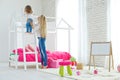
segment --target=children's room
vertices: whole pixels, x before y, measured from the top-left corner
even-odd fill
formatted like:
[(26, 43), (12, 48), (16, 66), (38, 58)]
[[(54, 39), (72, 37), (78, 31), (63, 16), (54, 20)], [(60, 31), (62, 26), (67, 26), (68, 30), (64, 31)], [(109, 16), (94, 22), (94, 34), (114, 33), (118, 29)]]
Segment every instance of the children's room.
[(120, 80), (120, 53), (119, 49), (120, 45), (120, 38), (118, 34), (120, 33), (119, 29), (120, 23), (120, 10), (119, 12), (120, 4), (119, 6), (120, 0), (11, 0), (0, 0), (0, 8), (1, 12), (0, 19), (0, 38), (1, 36), (0, 43), (0, 80)]

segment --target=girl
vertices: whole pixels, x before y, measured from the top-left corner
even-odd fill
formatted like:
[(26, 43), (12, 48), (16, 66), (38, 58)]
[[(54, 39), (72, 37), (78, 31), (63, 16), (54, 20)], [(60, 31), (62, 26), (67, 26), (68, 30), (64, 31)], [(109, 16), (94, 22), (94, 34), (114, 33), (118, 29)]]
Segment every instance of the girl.
[(27, 5), (25, 8), (25, 12), (27, 15), (26, 30), (26, 32), (29, 32), (27, 33), (32, 32), (33, 24), (32, 13), (33, 13), (32, 9), (30, 5)]
[(47, 59), (46, 48), (45, 43), (47, 30), (46, 32), (46, 19), (44, 15), (42, 15), (38, 17), (38, 22), (39, 26), (38, 31), (39, 35), (38, 33), (39, 37), (38, 38), (39, 43), (39, 47), (41, 55), (41, 59), (43, 60), (41, 60), (42, 66), (42, 68), (47, 68)]

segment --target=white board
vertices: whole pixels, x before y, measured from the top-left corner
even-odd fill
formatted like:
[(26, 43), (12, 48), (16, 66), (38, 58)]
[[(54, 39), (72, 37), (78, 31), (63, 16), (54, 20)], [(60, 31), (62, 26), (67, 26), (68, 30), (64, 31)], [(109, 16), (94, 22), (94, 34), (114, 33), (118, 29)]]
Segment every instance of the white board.
[(101, 55), (106, 56), (104, 55), (109, 56), (110, 54), (110, 50), (111, 52), (110, 48), (111, 46), (110, 42), (93, 42), (92, 41), (91, 46), (92, 50), (91, 48), (92, 52), (91, 50), (91, 55), (98, 56), (103, 56)]

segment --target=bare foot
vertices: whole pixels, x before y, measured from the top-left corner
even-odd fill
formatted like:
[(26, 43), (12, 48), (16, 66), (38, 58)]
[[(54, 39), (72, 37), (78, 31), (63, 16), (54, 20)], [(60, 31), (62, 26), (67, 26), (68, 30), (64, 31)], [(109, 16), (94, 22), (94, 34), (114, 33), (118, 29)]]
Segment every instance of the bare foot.
[(42, 69), (47, 69), (47, 66), (43, 66)]

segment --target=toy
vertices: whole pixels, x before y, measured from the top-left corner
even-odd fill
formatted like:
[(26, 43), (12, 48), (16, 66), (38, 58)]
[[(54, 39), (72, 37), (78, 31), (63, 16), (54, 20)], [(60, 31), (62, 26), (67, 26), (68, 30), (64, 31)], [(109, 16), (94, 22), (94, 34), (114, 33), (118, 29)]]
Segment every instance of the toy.
[(118, 72), (120, 72), (120, 63), (117, 67)]
[(94, 74), (98, 74), (98, 70), (94, 70)]
[(74, 72), (75, 68), (75, 67), (71, 67), (71, 68)]
[(76, 66), (77, 62), (76, 63), (76, 58), (75, 57), (71, 57), (70, 59), (71, 63), (72, 66)]
[(76, 68), (78, 70), (83, 70), (83, 64), (81, 63), (77, 63)]
[(80, 75), (80, 71), (78, 71), (75, 73), (79, 76)]

